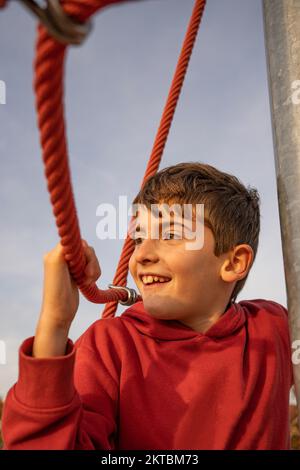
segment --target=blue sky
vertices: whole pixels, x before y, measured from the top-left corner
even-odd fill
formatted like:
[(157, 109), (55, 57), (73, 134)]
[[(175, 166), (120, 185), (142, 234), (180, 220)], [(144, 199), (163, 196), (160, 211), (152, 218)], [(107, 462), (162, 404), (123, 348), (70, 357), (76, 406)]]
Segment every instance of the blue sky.
[[(103, 202), (117, 205), (119, 195), (127, 195), (130, 201), (138, 191), (154, 139), (193, 5), (193, 0), (141, 0), (108, 8), (93, 18), (93, 31), (84, 45), (72, 48), (68, 53), (66, 65), (66, 115), (72, 176), (82, 235), (95, 249), (102, 269), (102, 275), (98, 286), (104, 290), (112, 281), (124, 240), (99, 240), (96, 235), (96, 207)], [(245, 184), (257, 187), (261, 197), (261, 233), (258, 254), (247, 282), (238, 300), (261, 298), (272, 299), (286, 306), (286, 295), (279, 222), (262, 19), (261, 0), (209, 0), (206, 9), (162, 162), (161, 168), (183, 161), (203, 161), (235, 175)], [(58, 238), (44, 178), (32, 87), (35, 32), (35, 19), (16, 2), (9, 2), (9, 6), (0, 13), (0, 79), (6, 82), (6, 105), (0, 105), (0, 139), (1, 169), (0, 173), (1, 217), (0, 247), (1, 253), (0, 276), (0, 303), (1, 321), (0, 340), (5, 341), (7, 349), (7, 365), (0, 365), (0, 394), (4, 395), (17, 377), (17, 351), (23, 339), (33, 335), (41, 306), (43, 277), (43, 254), (56, 246)], [(100, 315), (103, 308), (81, 298), (79, 310), (71, 330), (70, 338), (75, 339)], [(129, 277), (128, 285), (133, 287), (133, 280)], [(117, 315), (126, 308), (120, 306)]]

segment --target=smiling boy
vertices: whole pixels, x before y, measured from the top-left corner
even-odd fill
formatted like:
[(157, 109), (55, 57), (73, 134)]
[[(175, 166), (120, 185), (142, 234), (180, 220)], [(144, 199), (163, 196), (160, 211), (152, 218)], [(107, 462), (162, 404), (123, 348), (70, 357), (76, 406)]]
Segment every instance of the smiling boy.
[[(194, 246), (191, 241), (191, 235), (187, 239), (186, 230), (180, 229), (180, 221), (185, 218), (188, 226), (191, 221), (178, 211), (177, 215), (178, 223), (171, 226), (174, 217), (168, 217), (176, 205), (171, 203), (163, 212), (163, 207), (167, 203), (151, 204), (151, 209), (146, 209), (146, 204), (140, 205), (140, 215), (138, 220), (147, 226), (147, 236), (142, 238), (140, 230), (135, 233), (135, 250), (129, 261), (129, 269), (142, 296), (144, 307), (154, 318), (166, 320), (177, 320), (196, 331), (204, 332), (217, 321), (220, 316), (225, 310), (233, 290), (234, 283), (245, 277), (250, 268), (253, 258), (253, 250), (248, 244), (241, 244), (233, 249), (232, 253), (225, 253), (219, 256), (214, 255), (215, 244), (213, 232), (207, 219), (203, 217), (203, 244), (198, 236), (199, 243)], [(199, 233), (202, 213), (198, 213), (197, 217), (193, 217), (193, 226), (190, 232), (199, 235), (195, 229), (196, 220)], [(163, 277), (167, 282), (147, 283), (146, 275)], [(161, 228), (163, 219), (165, 224), (170, 226), (168, 231), (161, 231), (161, 238), (152, 235), (157, 234)], [(155, 218), (159, 208), (159, 223)], [(136, 228), (141, 229), (142, 224), (138, 224)]]
[[(274, 302), (260, 299), (236, 302), (236, 298), (243, 287), (257, 252), (260, 224), (259, 197), (256, 189), (246, 188), (238, 179), (209, 165), (189, 162), (165, 168), (148, 180), (133, 202), (145, 207), (135, 237), (135, 248), (129, 263), (130, 271), (143, 299), (126, 310), (120, 317), (98, 320), (73, 344), (68, 335), (79, 301), (78, 290), (71, 279), (59, 244), (44, 257), (45, 271), (43, 304), (35, 336), (25, 340), (20, 349), (20, 372), (18, 381), (8, 394), (4, 409), (3, 432), (6, 449), (281, 449), (289, 449), (289, 393), (292, 382), (291, 355), (286, 308)], [(177, 236), (178, 226), (173, 225), (166, 236), (151, 237), (151, 222), (159, 228), (161, 220), (151, 218), (151, 204), (204, 204), (204, 244), (200, 250), (187, 250), (187, 238)], [(95, 282), (102, 273), (94, 252), (83, 240), (87, 261), (87, 282)]]

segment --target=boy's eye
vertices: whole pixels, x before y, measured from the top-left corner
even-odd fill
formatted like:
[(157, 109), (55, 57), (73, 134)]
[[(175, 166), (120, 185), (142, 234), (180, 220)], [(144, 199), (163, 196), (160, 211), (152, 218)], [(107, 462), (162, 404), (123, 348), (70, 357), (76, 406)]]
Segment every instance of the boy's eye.
[[(182, 234), (180, 233), (168, 232), (164, 232), (164, 233), (162, 237), (163, 240), (176, 239), (180, 239), (182, 238)], [(134, 239), (134, 244), (137, 245), (141, 244), (144, 239), (140, 237)]]
[(180, 239), (182, 238), (182, 234), (181, 233), (171, 232), (165, 232), (163, 235), (163, 239)]

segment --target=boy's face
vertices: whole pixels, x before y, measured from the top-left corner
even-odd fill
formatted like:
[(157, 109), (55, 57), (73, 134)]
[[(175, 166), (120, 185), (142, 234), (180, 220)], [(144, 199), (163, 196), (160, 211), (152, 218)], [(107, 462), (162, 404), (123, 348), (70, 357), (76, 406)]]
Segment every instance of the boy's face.
[[(200, 331), (208, 327), (224, 312), (234, 285), (223, 280), (220, 272), (225, 260), (228, 258), (227, 253), (217, 258), (214, 254), (215, 240), (212, 232), (207, 226), (202, 224), (202, 231), (204, 235), (204, 243), (202, 249), (187, 249), (187, 241), (191, 241), (191, 238), (187, 239), (174, 224), (165, 232), (158, 231), (159, 237), (155, 239), (151, 235), (151, 226), (156, 224), (156, 229), (161, 226), (162, 220), (153, 217), (148, 209), (138, 219), (141, 232), (135, 232), (135, 249), (129, 261), (129, 269), (143, 299), (144, 306), (148, 313), (157, 319), (168, 320), (177, 320), (190, 327)], [(158, 282), (147, 285), (143, 282), (142, 275), (148, 273), (170, 279), (168, 282)], [(193, 229), (195, 229), (195, 221), (193, 221)], [(152, 281), (149, 278), (143, 281)], [(143, 227), (148, 228), (143, 232)], [(172, 239), (166, 239), (168, 235)]]

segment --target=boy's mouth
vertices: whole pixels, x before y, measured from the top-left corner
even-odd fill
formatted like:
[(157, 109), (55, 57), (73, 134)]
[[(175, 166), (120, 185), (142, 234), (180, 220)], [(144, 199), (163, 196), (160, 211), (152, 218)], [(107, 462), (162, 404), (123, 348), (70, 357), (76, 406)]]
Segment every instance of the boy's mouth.
[(169, 277), (157, 275), (147, 274), (143, 274), (139, 276), (139, 277), (142, 282), (144, 288), (147, 288), (155, 286), (160, 286), (167, 283), (171, 281), (171, 278)]

